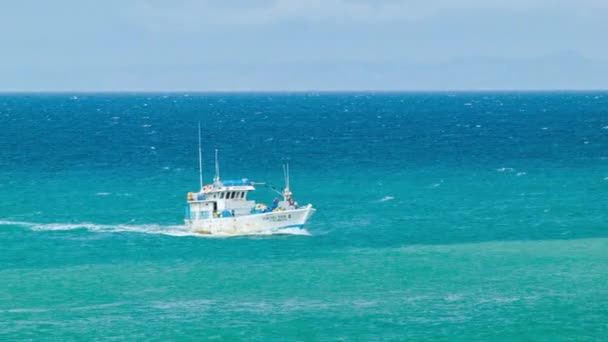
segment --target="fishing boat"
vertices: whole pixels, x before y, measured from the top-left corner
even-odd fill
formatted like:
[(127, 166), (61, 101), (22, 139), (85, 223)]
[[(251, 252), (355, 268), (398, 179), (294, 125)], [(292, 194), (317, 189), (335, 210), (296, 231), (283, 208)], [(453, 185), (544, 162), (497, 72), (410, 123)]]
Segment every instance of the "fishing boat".
[(277, 198), (269, 205), (250, 200), (247, 195), (256, 190), (255, 185), (267, 185), (263, 183), (257, 183), (248, 179), (224, 180), (220, 179), (220, 173), (217, 148), (215, 152), (215, 175), (212, 184), (204, 184), (202, 174), (202, 155), (200, 129), (199, 124), (199, 174), (200, 190), (196, 192), (188, 192), (185, 220), (185, 224), (191, 232), (201, 234), (246, 234), (269, 233), (280, 233), (286, 229), (293, 228), (302, 229), (309, 218), (314, 214), (315, 210), (311, 204), (301, 206), (296, 202), (290, 189), (289, 163), (283, 164), (283, 171), (285, 186), (282, 192), (270, 187), (274, 191), (278, 192), (281, 199)]

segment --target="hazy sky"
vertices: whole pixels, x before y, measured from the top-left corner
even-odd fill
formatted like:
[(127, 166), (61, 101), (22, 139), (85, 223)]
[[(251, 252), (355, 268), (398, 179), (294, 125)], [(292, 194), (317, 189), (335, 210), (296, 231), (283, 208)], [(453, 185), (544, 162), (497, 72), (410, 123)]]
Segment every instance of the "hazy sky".
[(114, 0), (98, 1), (76, 0), (37, 1), (27, 0), (0, 0), (0, 91), (86, 91), (139, 90), (162, 91), (195, 90), (381, 90), (470, 89), (608, 89), (608, 0), (374, 0), (189, 0)]

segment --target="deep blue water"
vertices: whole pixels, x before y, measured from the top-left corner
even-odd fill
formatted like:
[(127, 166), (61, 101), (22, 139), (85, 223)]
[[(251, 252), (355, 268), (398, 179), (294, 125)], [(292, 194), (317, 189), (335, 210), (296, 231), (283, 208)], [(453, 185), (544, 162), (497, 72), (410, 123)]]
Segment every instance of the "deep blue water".
[[(608, 93), (602, 92), (459, 93), (135, 94), (0, 94), (0, 333), (10, 339), (123, 339), (372, 340), (432, 339), (467, 340), (601, 340), (608, 332), (608, 253), (606, 199), (608, 183)], [(307, 226), (308, 235), (207, 238), (180, 234), (186, 191), (197, 190), (197, 122), (203, 125), (205, 178), (210, 181), (213, 149), (219, 149), (223, 179), (246, 177), (281, 187), (281, 161), (290, 160), (294, 193), (300, 203), (313, 203), (318, 210)], [(275, 194), (259, 187), (255, 198), (269, 202)]]

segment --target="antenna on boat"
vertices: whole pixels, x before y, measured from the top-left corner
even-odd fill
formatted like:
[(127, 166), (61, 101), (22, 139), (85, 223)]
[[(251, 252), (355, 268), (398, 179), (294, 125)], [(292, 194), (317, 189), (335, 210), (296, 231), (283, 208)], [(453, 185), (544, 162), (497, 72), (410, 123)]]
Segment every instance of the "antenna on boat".
[(290, 188), (290, 177), (289, 166), (289, 162), (286, 162), (285, 166), (286, 168), (286, 179), (285, 184), (286, 182), (286, 189), (289, 190)]
[(291, 198), (292, 194), (290, 190), (290, 184), (289, 167), (289, 163), (286, 161), (283, 165), (284, 180), (285, 184), (285, 188), (283, 192), (284, 199), (287, 201), (291, 201)]
[(200, 188), (203, 189), (203, 180), (202, 161), (202, 148), (201, 129), (201, 125), (199, 120), (198, 125), (198, 146), (199, 166), (199, 178)]
[(286, 166), (284, 162), (282, 165), (284, 179), (285, 187), (287, 187), (286, 169)]
[(218, 149), (215, 149), (215, 172), (214, 183), (220, 183), (220, 171), (218, 157)]

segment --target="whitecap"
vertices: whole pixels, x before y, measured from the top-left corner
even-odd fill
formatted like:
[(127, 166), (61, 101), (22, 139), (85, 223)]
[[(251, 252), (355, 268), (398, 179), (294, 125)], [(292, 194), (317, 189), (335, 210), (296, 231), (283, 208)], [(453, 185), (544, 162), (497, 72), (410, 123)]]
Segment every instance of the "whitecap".
[(198, 311), (204, 307), (208, 307), (216, 303), (212, 300), (202, 299), (196, 299), (198, 300), (180, 301), (159, 301), (155, 302), (150, 306), (156, 309), (166, 310), (167, 309), (183, 308), (187, 307), (196, 308)]
[(28, 308), (17, 308), (19, 309), (14, 309), (0, 310), (0, 313), (40, 313), (49, 311), (48, 309)]
[(522, 176), (528, 174), (525, 172), (519, 172), (515, 175), (518, 176)]
[(384, 202), (389, 201), (395, 199), (395, 197), (391, 196), (386, 196), (384, 197), (377, 201), (381, 202)]
[(356, 300), (352, 302), (352, 305), (359, 308), (369, 307), (373, 307), (378, 305), (379, 304), (375, 301), (371, 300)]
[(447, 301), (451, 302), (460, 300), (464, 297), (462, 295), (458, 294), (451, 294), (444, 298)]
[(500, 304), (504, 303), (506, 304), (518, 301), (522, 300), (521, 299), (520, 297), (491, 297), (493, 298), (480, 299), (479, 302), (480, 304), (491, 303), (500, 303)]
[(101, 196), (107, 196), (111, 194), (107, 192), (99, 192), (94, 195)]

